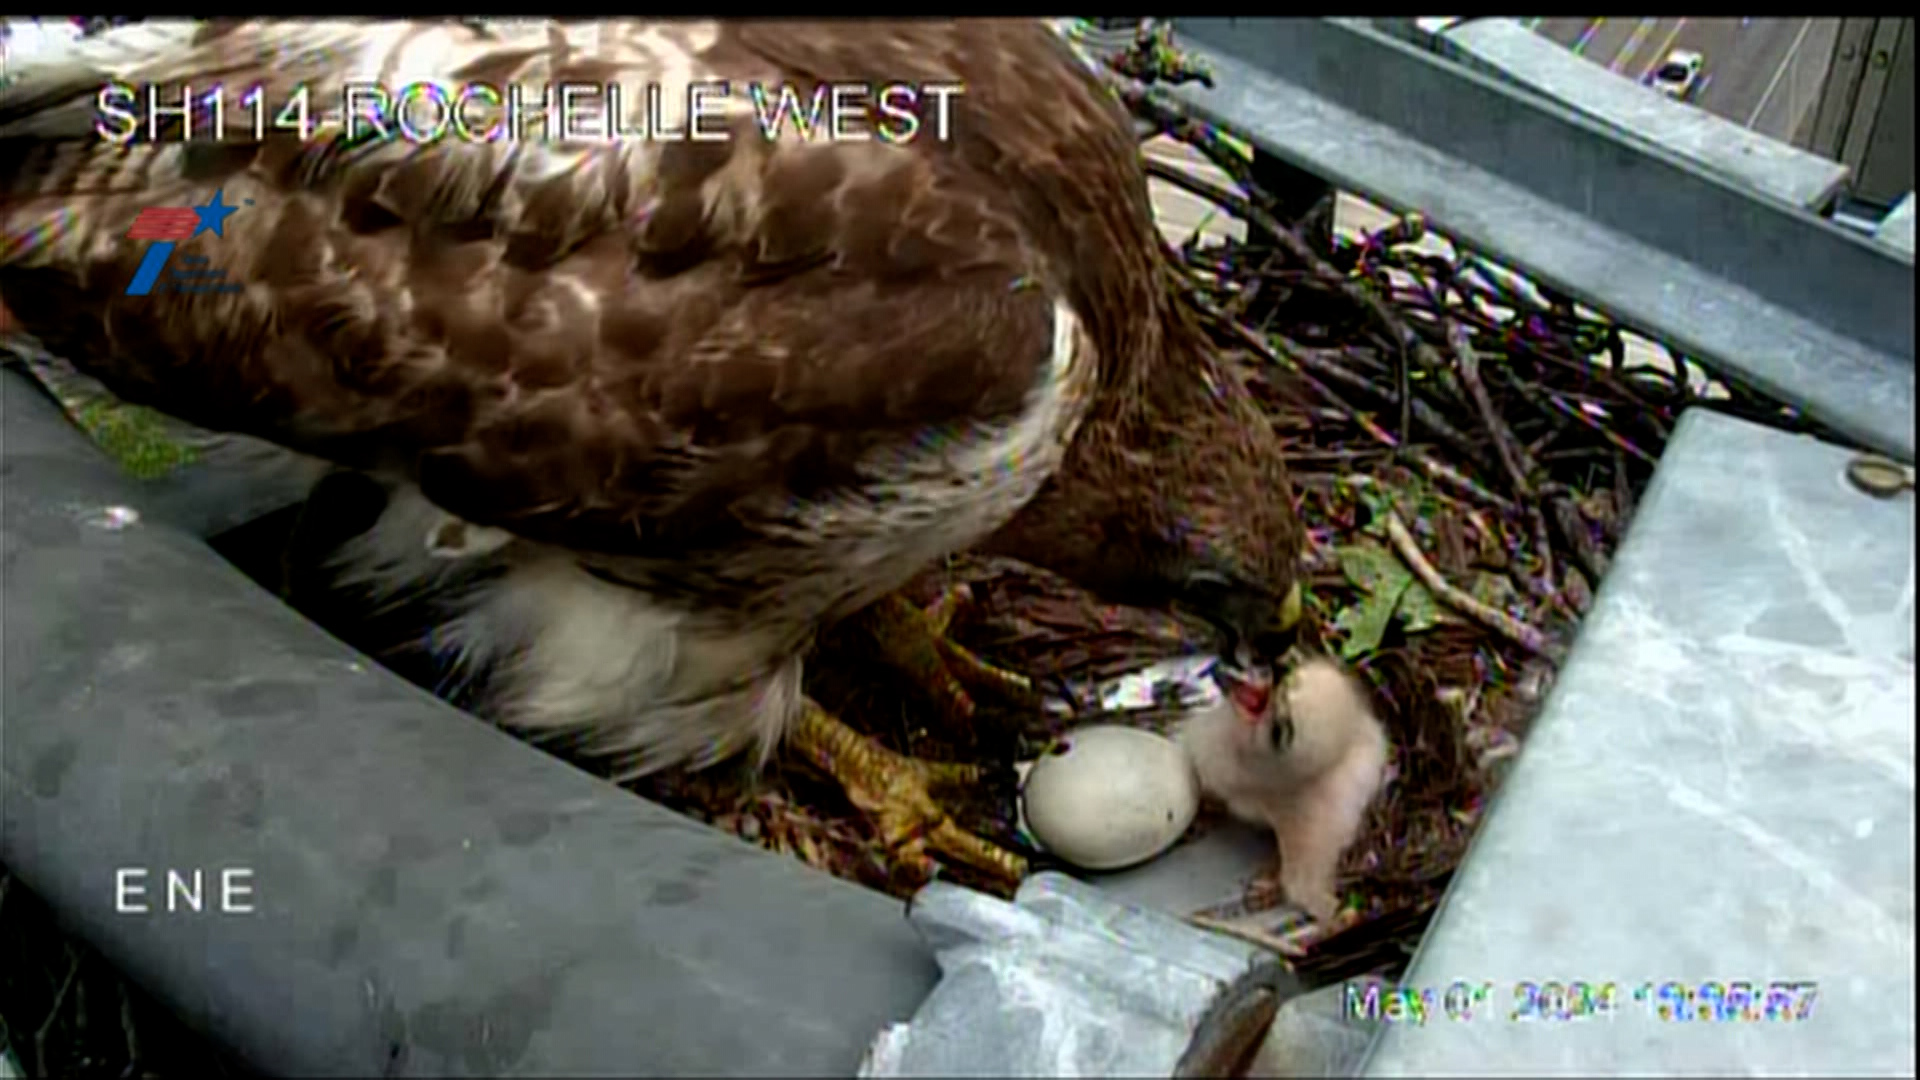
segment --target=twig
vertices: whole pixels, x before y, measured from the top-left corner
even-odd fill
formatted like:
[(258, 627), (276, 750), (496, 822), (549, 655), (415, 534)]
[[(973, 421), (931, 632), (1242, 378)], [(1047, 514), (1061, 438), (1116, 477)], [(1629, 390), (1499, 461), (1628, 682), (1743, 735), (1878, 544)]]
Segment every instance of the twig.
[(1190, 298), (1208, 319), (1244, 344), (1262, 359), (1276, 367), (1291, 371), (1324, 399), (1341, 411), (1345, 418), (1349, 419), (1386, 447), (1398, 451), (1401, 444), (1390, 434), (1381, 429), (1361, 411), (1296, 363), (1282, 356), (1242, 322), (1226, 316), (1204, 296), (1195, 295)]
[(1190, 57), (1173, 45), (1172, 27), (1165, 25), (1155, 26), (1143, 22), (1137, 30), (1135, 40), (1128, 49), (1108, 57), (1106, 63), (1113, 71), (1146, 84), (1165, 82), (1173, 84), (1196, 81), (1208, 87), (1213, 87), (1212, 71), (1205, 63)]
[(1275, 268), (1277, 254), (1268, 252), (1262, 264), (1252, 280), (1241, 290), (1228, 298), (1228, 302), (1221, 307), (1222, 314), (1238, 322), (1261, 295), (1263, 286), (1272, 277), (1284, 277), (1285, 271)]
[[(1552, 513), (1552, 522), (1571, 547), (1576, 561), (1596, 582), (1604, 577), (1611, 561), (1591, 536), (1588, 514), (1565, 493), (1550, 494), (1543, 489), (1536, 494), (1546, 499)], [(1650, 465), (1657, 461), (1622, 436), (1603, 426), (1551, 392), (1515, 383), (1522, 397), (1549, 416), (1556, 412), (1580, 422), (1594, 431), (1618, 451), (1628, 452)], [(1551, 409), (1540, 400), (1542, 395), (1553, 404)]]
[[(1294, 371), (1306, 384), (1383, 446), (1400, 451), (1432, 479), (1448, 485), (1509, 515), (1518, 512), (1518, 504), (1488, 489), (1419, 447), (1405, 447), (1315, 375), (1380, 397), (1392, 403), (1392, 396), (1373, 382), (1334, 363), (1330, 350), (1311, 349), (1281, 338), (1282, 348), (1277, 348), (1202, 295), (1191, 297), (1208, 320), (1271, 364)], [(1484, 457), (1470, 439), (1428, 403), (1414, 398), (1411, 406), (1414, 416), (1446, 442), (1475, 461)], [(1180, 182), (1191, 181), (1194, 185), (1232, 197), (1194, 178), (1179, 173)]]
[(1454, 449), (1476, 461), (1484, 460), (1485, 455), (1473, 440), (1427, 402), (1414, 397), (1400, 401), (1399, 395), (1335, 363), (1328, 354), (1332, 350), (1316, 350), (1289, 343), (1284, 353), (1300, 365), (1331, 381), (1337, 382), (1349, 388), (1372, 394), (1389, 404), (1410, 410), (1413, 418)]
[(134, 1019), (132, 996), (124, 979), (116, 980), (119, 999), (119, 1020), (124, 1040), (129, 1072), (138, 1070), (142, 1062), (142, 1053), (139, 1035)]
[(1443, 316), (1449, 344), (1455, 356), (1461, 380), (1486, 429), (1493, 439), (1500, 462), (1507, 472), (1517, 498), (1521, 500), (1533, 524), (1539, 564), (1539, 594), (1550, 599), (1556, 592), (1552, 550), (1545, 515), (1541, 509), (1534, 478), (1538, 465), (1518, 442), (1496, 408), (1481, 376), (1479, 358), (1460, 323), (1450, 316)]
[(1552, 500), (1551, 504), (1556, 524), (1573, 549), (1576, 559), (1596, 583), (1605, 576), (1610, 566), (1610, 560), (1593, 538), (1589, 518), (1570, 497), (1562, 496)]
[(1143, 156), (1141, 165), (1148, 176), (1166, 181), (1213, 204), (1233, 216), (1248, 220), (1258, 212), (1248, 199), (1193, 175), (1170, 163)]
[(1519, 507), (1514, 502), (1488, 489), (1446, 463), (1423, 453), (1417, 453), (1412, 456), (1413, 463), (1427, 473), (1430, 478), (1453, 487), (1507, 514), (1517, 513)]
[(1556, 650), (1544, 634), (1462, 591), (1447, 581), (1422, 553), (1415, 539), (1395, 510), (1388, 509), (1385, 522), (1388, 535), (1397, 552), (1413, 573), (1434, 596), (1532, 653), (1554, 659)]
[(68, 943), (66, 950), (69, 960), (69, 968), (45, 1017), (34, 1035), (33, 1049), (38, 1069), (37, 1075), (49, 1075), (46, 1046), (47, 1038), (58, 1018), (74, 985), (81, 966), (81, 957), (72, 945)]
[[(1400, 382), (1402, 393), (1390, 393), (1366, 379), (1299, 348), (1285, 350), (1289, 358), (1321, 378), (1342, 383), (1349, 388), (1372, 393), (1420, 423), (1457, 450), (1477, 460), (1482, 454), (1470, 439), (1429, 404), (1411, 395), (1408, 379)], [(1281, 233), (1277, 221), (1254, 206), (1249, 200), (1164, 162), (1145, 159), (1144, 164), (1147, 175), (1165, 180), (1253, 224), (1270, 223)], [(1256, 335), (1226, 312), (1218, 312), (1220, 322), (1267, 358), (1276, 359), (1275, 349), (1255, 344)], [(1343, 293), (1355, 288), (1322, 260), (1313, 270), (1316, 276), (1331, 283), (1336, 279)], [(1403, 421), (1400, 438), (1388, 445), (1405, 446), (1410, 426)], [(1366, 303), (1377, 304), (1364, 290), (1359, 290)], [(1412, 331), (1401, 324), (1400, 330), (1411, 336)]]
[[(1401, 351), (1398, 381), (1404, 410), (1410, 400), (1409, 358), (1436, 372), (1445, 367), (1437, 353), (1376, 295), (1338, 270), (1267, 209), (1242, 196), (1248, 224), (1272, 236), (1314, 274), (1369, 313)], [(1251, 176), (1251, 164), (1221, 145), (1218, 136), (1188, 111), (1163, 94), (1147, 88), (1122, 84), (1114, 88), (1130, 109), (1157, 124), (1170, 135), (1193, 146), (1250, 193), (1260, 191)], [(1403, 422), (1402, 442), (1408, 433)]]
[(1623, 537), (1627, 524), (1632, 518), (1636, 505), (1625, 454), (1615, 453), (1614, 464), (1613, 510), (1609, 524), (1609, 537), (1616, 543)]
[(1249, 921), (1223, 919), (1203, 914), (1188, 915), (1187, 921), (1191, 924), (1268, 950), (1290, 959), (1296, 959), (1306, 954), (1304, 943), (1297, 938), (1277, 934)]
[[(1446, 260), (1393, 250), (1425, 231), (1424, 219), (1403, 218), (1368, 238), (1358, 264), (1393, 267), (1410, 278), (1426, 310), (1415, 310), (1445, 334), (1456, 363), (1447, 365), (1402, 316), (1360, 282), (1340, 272), (1259, 204), (1259, 191), (1244, 160), (1219, 144), (1217, 134), (1164, 96), (1136, 88), (1122, 88), (1122, 98), (1169, 133), (1197, 148), (1249, 194), (1234, 193), (1162, 162), (1146, 161), (1147, 173), (1186, 190), (1276, 238), (1320, 282), (1342, 293), (1370, 314), (1399, 346), (1393, 370), (1397, 393), (1318, 354), (1296, 347), (1285, 351), (1290, 364), (1325, 399), (1343, 409), (1377, 441), (1400, 448), (1426, 472), (1482, 497), (1492, 494), (1406, 444), (1414, 421), (1474, 461), (1484, 460), (1481, 448), (1428, 402), (1413, 395), (1409, 358), (1434, 374), (1439, 386), (1470, 403), (1494, 444), (1494, 455), (1510, 480), (1517, 502), (1499, 501), (1503, 511), (1523, 513), (1530, 522), (1535, 571), (1519, 575), (1534, 596), (1564, 606), (1555, 568), (1553, 533), (1557, 526), (1585, 571), (1599, 577), (1609, 561), (1592, 540), (1583, 511), (1566, 496), (1543, 499), (1534, 479), (1541, 469), (1533, 454), (1521, 445), (1491, 399), (1468, 331), (1446, 302), (1449, 290), (1473, 300)], [(1400, 437), (1395, 441), (1330, 389), (1328, 382), (1369, 393), (1400, 409)], [(1567, 406), (1548, 391), (1545, 398), (1616, 446), (1633, 444)], [(1271, 358), (1277, 350), (1258, 347), (1246, 326), (1215, 308), (1212, 313), (1232, 334)], [(1596, 371), (1588, 364), (1584, 373), (1622, 392), (1612, 371)], [(1621, 341), (1616, 327), (1609, 327), (1607, 346), (1618, 366)], [(1520, 312), (1533, 307), (1517, 294), (1495, 296)]]
[[(1252, 330), (1234, 318), (1249, 289), (1293, 275), (1252, 266), (1245, 252), (1228, 249), (1192, 279), (1197, 292), (1237, 296), (1230, 312), (1202, 302), (1219, 331), (1301, 376), (1314, 392), (1433, 479), (1531, 524), (1519, 575), (1532, 595), (1564, 607), (1555, 566), (1555, 543), (1567, 544), (1571, 560), (1596, 577), (1607, 567), (1604, 547), (1582, 506), (1544, 470), (1537, 450), (1584, 428), (1608, 447), (1643, 461), (1653, 457), (1633, 442), (1640, 432), (1621, 433), (1572, 402), (1589, 388), (1646, 417), (1654, 444), (1662, 440), (1674, 406), (1650, 401), (1626, 372), (1621, 328), (1544, 289), (1538, 300), (1515, 282), (1495, 275), (1459, 249), (1451, 260), (1405, 248), (1425, 231), (1425, 219), (1408, 216), (1365, 238), (1337, 267), (1279, 219), (1252, 174), (1251, 162), (1190, 110), (1161, 90), (1123, 83), (1114, 87), (1127, 106), (1168, 135), (1190, 145), (1233, 180), (1233, 191), (1159, 161), (1146, 162), (1147, 173), (1197, 196), (1271, 237), (1319, 285), (1352, 301), (1389, 344), (1376, 361), (1366, 347), (1316, 348)], [(1511, 420), (1500, 411), (1475, 335), (1493, 338), (1514, 363), (1501, 371), (1502, 391), (1517, 391), (1557, 425), (1544, 435), (1532, 419)], [(1454, 589), (1434, 588), (1451, 604), (1533, 652), (1551, 647), (1544, 635)], [(1489, 491), (1475, 477), (1407, 442), (1415, 424), (1445, 447), (1506, 476), (1512, 499)], [(1364, 393), (1403, 414), (1397, 439), (1341, 397), (1337, 389)], [(1556, 369), (1574, 377), (1533, 384), (1523, 372), (1548, 378)], [(1417, 394), (1411, 372), (1415, 364), (1430, 375)], [(1662, 379), (1679, 396), (1688, 397), (1684, 379)], [(1479, 423), (1461, 426), (1456, 410), (1464, 407)]]
[(1637, 391), (1628, 375), (1636, 369), (1633, 365), (1619, 371), (1596, 365), (1586, 358), (1574, 358), (1529, 346), (1523, 346), (1531, 356), (1604, 388), (1651, 415), (1660, 415), (1665, 411), (1662, 403), (1648, 401)]
[(1631, 455), (1649, 465), (1657, 465), (1657, 458), (1607, 427), (1581, 409), (1569, 403), (1558, 394), (1551, 391), (1522, 388), (1522, 395), (1545, 414), (1563, 416), (1590, 429), (1615, 448)]

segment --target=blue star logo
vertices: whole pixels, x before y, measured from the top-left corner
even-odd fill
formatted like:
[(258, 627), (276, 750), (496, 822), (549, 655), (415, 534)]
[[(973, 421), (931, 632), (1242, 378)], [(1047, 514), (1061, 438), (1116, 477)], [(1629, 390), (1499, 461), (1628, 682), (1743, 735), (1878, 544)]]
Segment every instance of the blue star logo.
[(192, 235), (197, 236), (202, 232), (211, 231), (218, 237), (224, 238), (223, 228), (225, 219), (235, 211), (237, 207), (222, 204), (223, 189), (216, 191), (207, 205), (192, 207), (198, 218), (198, 223)]

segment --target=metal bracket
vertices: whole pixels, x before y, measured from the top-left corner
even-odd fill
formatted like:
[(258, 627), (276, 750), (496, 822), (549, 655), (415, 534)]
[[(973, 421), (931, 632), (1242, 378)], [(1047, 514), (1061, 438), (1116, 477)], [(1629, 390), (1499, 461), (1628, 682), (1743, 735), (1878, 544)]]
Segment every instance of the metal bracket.
[(908, 918), (939, 957), (943, 978), (910, 1022), (889, 1025), (875, 1041), (861, 1070), (862, 1077), (929, 1076), (1238, 1076), (1245, 1071), (1281, 1007), (1302, 990), (1296, 979), (1265, 951), (1157, 912), (1120, 903), (1099, 888), (1059, 873), (1041, 873), (1025, 881), (1012, 903), (938, 881), (916, 895)]
[(1853, 235), (1812, 214), (1697, 167), (1568, 109), (1412, 47), (1350, 19), (1175, 19), (1182, 47), (1213, 66), (1215, 88), (1188, 84), (1171, 91), (1207, 118), (1245, 136), (1257, 147), (1386, 206), (1422, 212), (1460, 241), (1692, 355), (1746, 379), (1869, 447), (1912, 462), (1914, 442), (1913, 274), (1911, 256)]

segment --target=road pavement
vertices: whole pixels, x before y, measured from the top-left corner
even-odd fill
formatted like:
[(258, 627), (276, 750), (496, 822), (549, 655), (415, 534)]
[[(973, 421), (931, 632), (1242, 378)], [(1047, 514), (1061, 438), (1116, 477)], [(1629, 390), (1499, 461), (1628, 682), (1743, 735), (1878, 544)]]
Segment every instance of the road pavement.
[(1841, 21), (1837, 18), (1712, 17), (1708, 18), (1537, 18), (1525, 20), (1534, 30), (1630, 80), (1643, 80), (1674, 49), (1694, 49), (1706, 58), (1701, 83), (1693, 97), (1693, 104), (1773, 138), (1791, 142), (1810, 125)]

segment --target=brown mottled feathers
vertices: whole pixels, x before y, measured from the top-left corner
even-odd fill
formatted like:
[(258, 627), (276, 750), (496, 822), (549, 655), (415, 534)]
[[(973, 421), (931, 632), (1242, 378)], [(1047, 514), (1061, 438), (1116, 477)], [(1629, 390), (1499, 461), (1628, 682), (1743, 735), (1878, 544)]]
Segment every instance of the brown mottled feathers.
[[(465, 518), (571, 547), (630, 555), (726, 537), (739, 519), (837, 485), (878, 442), (1011, 416), (1045, 375), (1057, 295), (1088, 324), (1107, 401), (1130, 401), (1154, 350), (1162, 300), (1146, 198), (1117, 107), (1036, 21), (755, 23), (570, 20), (493, 33), (453, 22), (257, 21), (211, 23), (189, 53), (120, 76), (132, 84), (262, 86), (266, 102), (283, 101), (303, 82), (315, 103), (338, 101), (345, 80), (619, 81), (637, 101), (645, 84), (698, 80), (959, 82), (951, 141), (827, 143), (761, 139), (739, 111), (728, 142), (384, 142), (349, 145), (336, 137), (166, 144), (45, 143), (0, 156), (0, 293), (23, 327), (127, 397), (211, 428), (252, 433), (349, 465), (414, 479), (432, 501)], [(146, 245), (123, 237), (141, 207), (204, 205), (217, 190), (235, 210), (223, 232), (182, 241), (174, 257), (203, 256), (243, 288), (229, 294), (123, 296)]]

